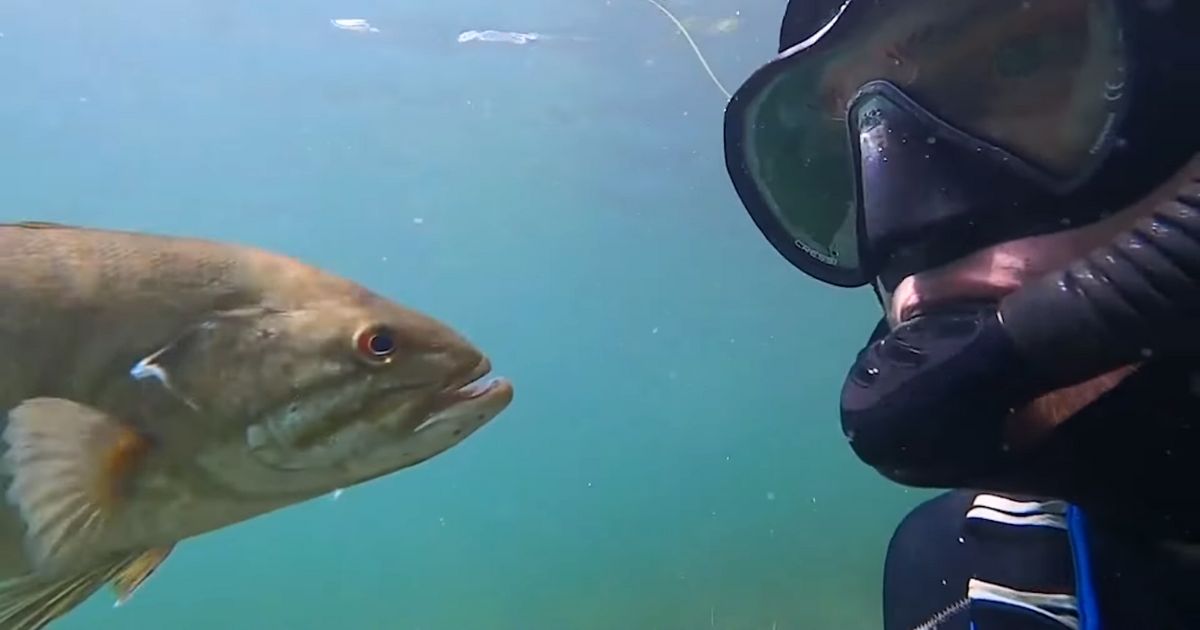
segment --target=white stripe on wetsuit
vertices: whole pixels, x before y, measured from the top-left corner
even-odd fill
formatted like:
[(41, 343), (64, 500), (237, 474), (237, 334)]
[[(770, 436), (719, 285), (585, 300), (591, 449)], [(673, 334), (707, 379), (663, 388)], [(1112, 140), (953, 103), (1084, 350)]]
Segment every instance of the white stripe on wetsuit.
[[(1023, 501), (985, 493), (976, 495), (966, 515), (968, 522), (973, 521), (984, 527), (978, 535), (986, 536), (986, 528), (1013, 528), (1014, 532), (1027, 532), (1036, 539), (1047, 540), (1044, 536), (1063, 537), (1064, 544), (1068, 545), (1067, 503), (1062, 501)], [(995, 582), (996, 576), (988, 576), (985, 569), (984, 574), (969, 581), (967, 597), (970, 602), (982, 602), (1020, 609), (1053, 621), (1065, 629), (1078, 630), (1080, 626), (1077, 596), (1069, 592), (1046, 592), (1042, 590), (1050, 584), (1037, 588), (1038, 579), (1034, 577), (1020, 589)]]
[(973, 507), (965, 514), (968, 519), (981, 519), (1014, 526), (1039, 526), (1067, 530), (1066, 515), (1066, 504), (1060, 501), (1035, 502), (1037, 501), (1021, 502), (994, 495), (979, 494), (973, 502)]
[(1039, 593), (1018, 590), (972, 578), (968, 584), (968, 596), (971, 601), (988, 601), (1018, 607), (1052, 619), (1072, 630), (1078, 630), (1079, 626), (1078, 610), (1075, 596), (1070, 595)]

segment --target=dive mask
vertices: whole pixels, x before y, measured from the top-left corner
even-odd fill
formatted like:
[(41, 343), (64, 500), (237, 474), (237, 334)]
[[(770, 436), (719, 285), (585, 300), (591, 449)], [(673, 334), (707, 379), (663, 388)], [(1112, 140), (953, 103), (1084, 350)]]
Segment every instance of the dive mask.
[(1099, 218), (1097, 208), (1118, 209), (1141, 183), (1107, 175), (1129, 166), (1120, 149), (1135, 131), (1125, 124), (1131, 102), (1132, 68), (1127, 31), (1129, 22), (1117, 0), (846, 0), (814, 35), (784, 51), (752, 75), (732, 97), (725, 114), (725, 162), (735, 188), (756, 225), (783, 256), (808, 275), (832, 285), (851, 287), (876, 282), (889, 293), (901, 278), (1005, 240), (1054, 231)]

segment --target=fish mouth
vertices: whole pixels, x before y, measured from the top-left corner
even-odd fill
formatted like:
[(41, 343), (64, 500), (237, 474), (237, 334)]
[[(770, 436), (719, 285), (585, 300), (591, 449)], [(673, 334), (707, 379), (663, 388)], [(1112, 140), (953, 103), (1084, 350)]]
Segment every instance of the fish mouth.
[(428, 424), (433, 420), (463, 405), (484, 406), (488, 403), (496, 403), (501, 410), (510, 402), (513, 394), (513, 387), (511, 381), (505, 377), (492, 375), (492, 366), (489, 358), (483, 357), (465, 377), (453, 383), (438, 396), (432, 413), (422, 426)]

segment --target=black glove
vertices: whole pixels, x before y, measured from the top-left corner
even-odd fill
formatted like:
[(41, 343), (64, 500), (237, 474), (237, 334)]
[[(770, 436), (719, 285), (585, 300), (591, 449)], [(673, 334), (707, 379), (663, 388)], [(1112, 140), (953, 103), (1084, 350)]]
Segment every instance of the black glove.
[(1001, 463), (1006, 453), (1003, 440), (1005, 421), (1014, 408), (1029, 402), (1052, 386), (1036, 377), (1001, 324), (994, 305), (968, 305), (911, 319), (862, 350), (844, 384), (841, 402), (842, 428), (858, 457), (890, 477), (911, 485), (955, 486), (966, 477), (985, 473)]

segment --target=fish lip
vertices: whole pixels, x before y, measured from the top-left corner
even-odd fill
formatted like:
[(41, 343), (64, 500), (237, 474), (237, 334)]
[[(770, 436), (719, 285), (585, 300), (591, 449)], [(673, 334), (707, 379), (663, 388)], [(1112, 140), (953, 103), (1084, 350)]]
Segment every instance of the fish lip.
[(449, 404), (446, 408), (451, 407), (459, 403), (476, 400), (503, 391), (511, 396), (512, 385), (510, 380), (499, 376), (487, 378), (481, 378), (455, 391)]
[(465, 377), (439, 393), (425, 418), (412, 432), (418, 433), (451, 417), (458, 417), (460, 422), (467, 413), (475, 416), (475, 421), (469, 421), (463, 426), (470, 425), (467, 429), (460, 428), (454, 433), (460, 441), (480, 426), (488, 422), (511, 403), (514, 393), (513, 385), (509, 379), (498, 376), (489, 377), (492, 364), (484, 357)]
[(512, 397), (512, 383), (507, 378), (492, 375), (492, 365), (488, 357), (482, 357), (470, 371), (460, 379), (454, 381), (436, 395), (434, 403), (429, 413), (429, 417), (437, 416), (463, 404), (472, 403), (495, 402), (504, 407)]
[(497, 378), (487, 379), (488, 375), (492, 372), (492, 365), (488, 357), (481, 357), (480, 361), (474, 366), (464, 379), (453, 384), (446, 393), (451, 399), (458, 400), (472, 399), (482, 395), (495, 384)]

